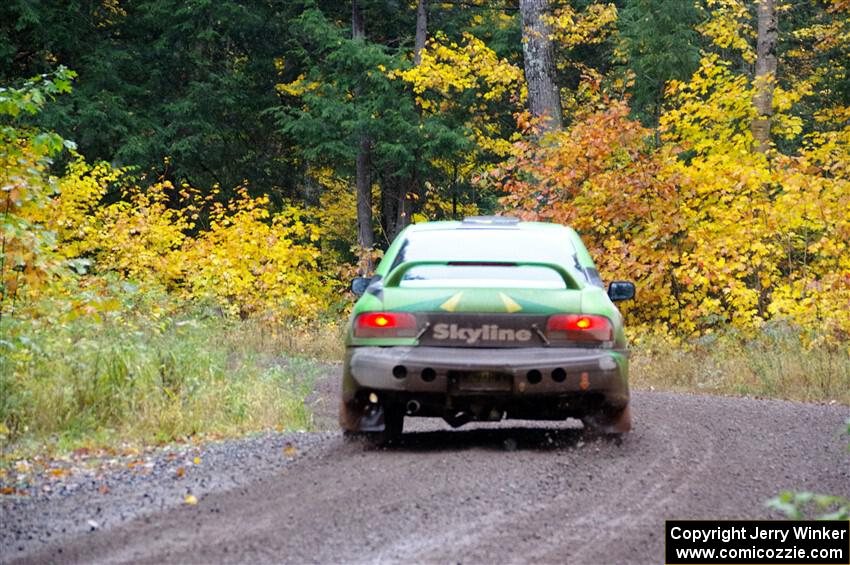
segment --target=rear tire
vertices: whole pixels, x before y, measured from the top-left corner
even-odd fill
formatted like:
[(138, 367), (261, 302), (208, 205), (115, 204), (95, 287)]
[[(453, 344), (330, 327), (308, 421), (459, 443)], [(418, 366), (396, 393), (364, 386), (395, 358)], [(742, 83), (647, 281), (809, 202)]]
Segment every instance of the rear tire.
[(374, 446), (382, 447), (390, 444), (400, 439), (403, 432), (404, 411), (395, 406), (385, 406), (385, 427), (384, 431), (378, 432), (366, 432), (365, 435), (367, 442)]
[(347, 404), (343, 403), (341, 408), (340, 419), (343, 429), (343, 439), (347, 442), (364, 442), (374, 446), (381, 447), (392, 443), (400, 438), (403, 431), (404, 411), (398, 407), (390, 405), (384, 407), (384, 421), (385, 427), (383, 431), (373, 432), (367, 432), (356, 430), (357, 424), (350, 408)]
[(623, 409), (604, 409), (597, 413), (585, 416), (582, 420), (586, 431), (593, 435), (610, 436), (619, 436), (628, 432), (632, 429), (630, 406), (626, 405)]
[(359, 420), (361, 416), (361, 411), (351, 404), (342, 400), (340, 404), (339, 417), (339, 424), (343, 431), (344, 435), (354, 433), (357, 429)]

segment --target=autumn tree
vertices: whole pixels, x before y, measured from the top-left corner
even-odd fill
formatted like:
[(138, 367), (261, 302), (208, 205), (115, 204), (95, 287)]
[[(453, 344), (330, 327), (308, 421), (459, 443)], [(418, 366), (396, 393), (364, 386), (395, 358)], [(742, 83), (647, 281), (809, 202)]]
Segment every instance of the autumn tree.
[[(573, 119), (562, 131), (550, 132), (542, 140), (531, 131), (512, 146), (512, 155), (486, 178), (507, 192), (502, 202), (506, 209), (523, 217), (570, 224), (583, 233), (606, 279), (636, 278), (644, 300), (625, 308), (635, 328), (686, 337), (716, 332), (731, 326), (745, 332), (756, 331), (772, 320), (802, 329), (804, 339), (839, 345), (850, 333), (850, 318), (841, 304), (850, 299), (850, 251), (845, 243), (850, 225), (845, 207), (850, 205), (850, 143), (847, 106), (839, 103), (814, 112), (814, 126), (805, 130), (806, 101), (826, 69), (791, 77), (772, 87), (770, 127), (777, 150), (769, 161), (752, 148), (757, 145), (751, 125), (760, 115), (753, 102), (762, 90), (763, 77), (752, 77), (740, 62), (757, 60), (750, 38), (748, 9), (738, 0), (713, 1), (709, 19), (699, 25), (707, 45), (696, 71), (686, 81), (668, 80), (657, 131), (632, 120), (627, 103), (601, 92), (572, 115)], [(799, 30), (807, 36), (815, 30), (806, 27)]]
[(0, 88), (0, 206), (0, 322), (7, 307), (12, 308), (21, 286), (36, 286), (57, 272), (61, 266), (60, 259), (55, 252), (56, 232), (28, 212), (46, 209), (51, 198), (57, 191), (57, 179), (49, 173), (54, 158), (67, 147), (73, 149), (74, 145), (54, 132), (43, 131), (26, 124), (26, 120), (38, 114), (55, 96), (70, 93), (70, 85), (76, 74), (61, 66), (53, 73), (32, 77), (19, 88)]

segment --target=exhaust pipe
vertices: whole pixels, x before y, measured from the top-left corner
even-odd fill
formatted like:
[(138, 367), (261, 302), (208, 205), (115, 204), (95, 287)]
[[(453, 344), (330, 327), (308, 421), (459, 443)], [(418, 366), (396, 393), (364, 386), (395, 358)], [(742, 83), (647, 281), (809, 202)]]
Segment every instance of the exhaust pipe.
[(414, 415), (419, 411), (421, 407), (420, 403), (416, 400), (409, 400), (406, 405), (406, 411), (408, 415)]

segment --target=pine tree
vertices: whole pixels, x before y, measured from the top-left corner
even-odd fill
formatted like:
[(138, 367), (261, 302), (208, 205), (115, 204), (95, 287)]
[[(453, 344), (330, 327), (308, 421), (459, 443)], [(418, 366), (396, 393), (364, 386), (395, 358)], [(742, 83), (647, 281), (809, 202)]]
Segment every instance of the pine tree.
[(630, 0), (620, 12), (619, 26), (623, 49), (628, 59), (627, 64), (636, 77), (632, 91), (632, 109), (647, 124), (657, 125), (664, 96), (665, 84), (671, 80), (687, 80), (699, 65), (701, 37), (694, 27), (701, 21), (702, 16), (693, 3), (680, 0)]

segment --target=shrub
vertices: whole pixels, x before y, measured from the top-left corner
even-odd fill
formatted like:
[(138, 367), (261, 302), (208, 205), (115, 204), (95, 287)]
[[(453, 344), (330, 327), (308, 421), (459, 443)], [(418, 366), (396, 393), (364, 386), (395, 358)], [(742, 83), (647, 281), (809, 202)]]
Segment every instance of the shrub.
[(54, 438), (70, 442), (104, 434), (141, 441), (164, 441), (199, 433), (229, 434), (271, 428), (308, 428), (311, 420), (303, 401), (319, 368), (313, 362), (284, 356), (259, 322), (242, 322), (217, 315), (215, 309), (186, 308), (160, 292), (142, 292), (124, 283), (105, 284), (100, 281), (76, 292), (74, 301), (60, 296), (45, 296), (31, 316), (8, 318), (1, 323), (4, 338), (0, 344), (0, 418), (13, 440), (23, 437), (45, 441)]

